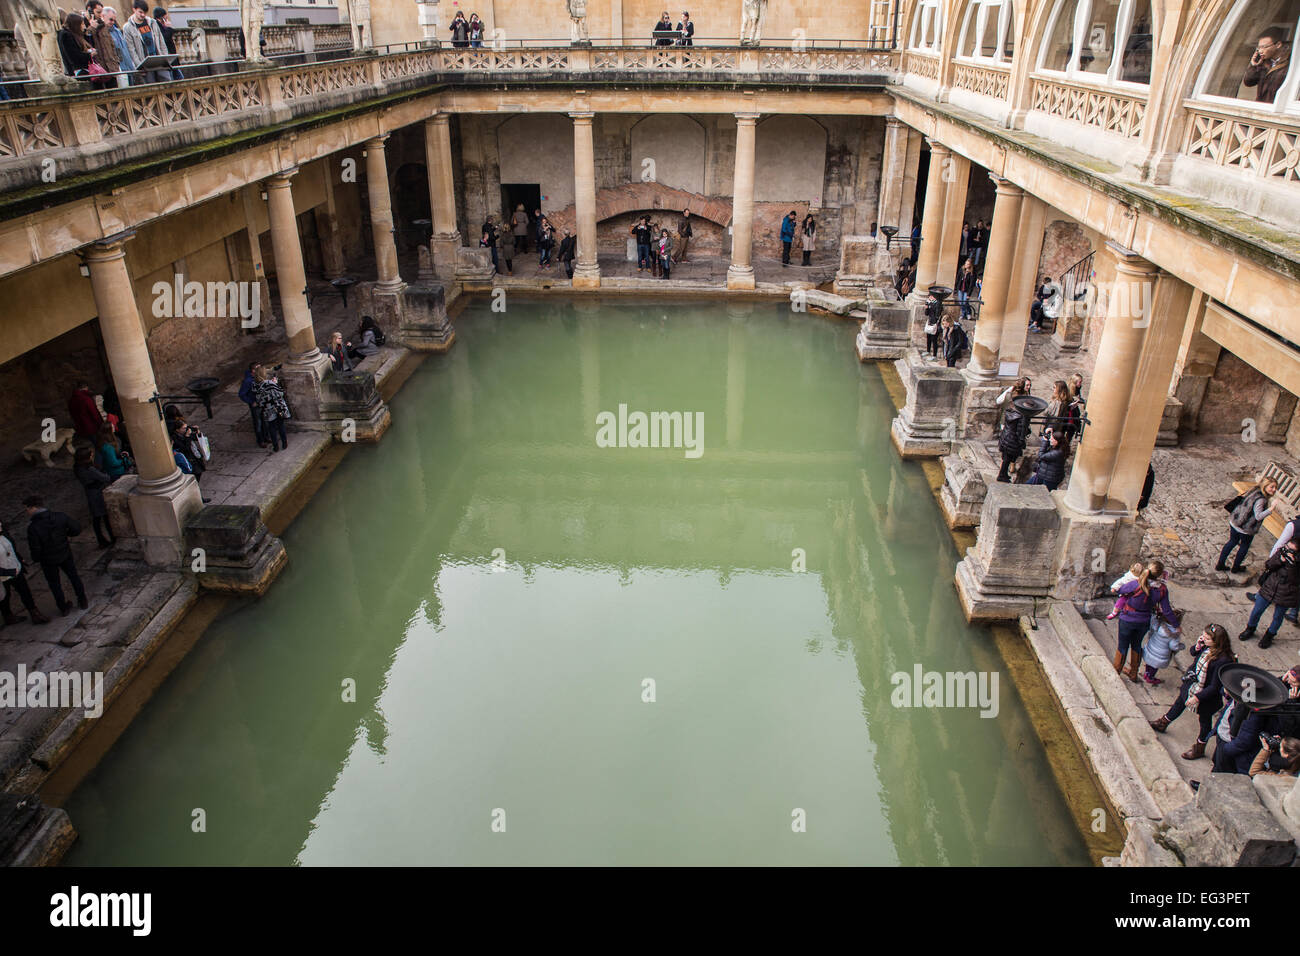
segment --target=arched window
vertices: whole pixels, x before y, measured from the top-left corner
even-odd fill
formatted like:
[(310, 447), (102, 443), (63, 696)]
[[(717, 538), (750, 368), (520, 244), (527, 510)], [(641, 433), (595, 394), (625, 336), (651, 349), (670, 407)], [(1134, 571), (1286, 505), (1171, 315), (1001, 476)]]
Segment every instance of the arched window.
[(1213, 98), (1227, 98), (1247, 101), (1267, 110), (1300, 112), (1297, 96), (1300, 74), (1291, 64), (1294, 40), (1300, 31), (1300, 0), (1237, 0), (1212, 43), (1195, 88), (1195, 95)]
[(916, 12), (914, 18), (909, 48), (934, 53), (939, 52), (942, 38), (943, 22), (943, 8), (941, 0), (918, 0)]
[(1012, 0), (972, 0), (963, 20), (958, 49), (958, 57), (999, 62), (1010, 62), (1013, 55), (1013, 13)]
[(1150, 0), (1056, 0), (1039, 54), (1038, 67), (1040, 71), (1059, 72), (1073, 78), (1148, 84), (1153, 44), (1153, 24)]

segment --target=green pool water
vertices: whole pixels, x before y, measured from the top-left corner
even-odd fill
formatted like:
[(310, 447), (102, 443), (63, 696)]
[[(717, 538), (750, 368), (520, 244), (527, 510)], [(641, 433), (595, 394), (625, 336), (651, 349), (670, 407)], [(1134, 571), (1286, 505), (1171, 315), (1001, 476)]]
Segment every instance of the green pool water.
[[(925, 865), (1088, 864), (1088, 854), (988, 631), (964, 624), (952, 583), (956, 552), (919, 466), (900, 462), (888, 438), (893, 409), (877, 371), (855, 361), (852, 324), (792, 314), (786, 304), (608, 299), (597, 302), (511, 299), (504, 314), (478, 302), (461, 313), (453, 351), (424, 362), (393, 402), (393, 426), (379, 445), (354, 447), (284, 536), (291, 563), (265, 598), (238, 606), (214, 624), (66, 805), (80, 836), (68, 864), (888, 864)], [(974, 707), (899, 707), (897, 675), (916, 669), (999, 676), (995, 718)], [(698, 458), (685, 447), (601, 447), (597, 416), (635, 411), (703, 416)]]

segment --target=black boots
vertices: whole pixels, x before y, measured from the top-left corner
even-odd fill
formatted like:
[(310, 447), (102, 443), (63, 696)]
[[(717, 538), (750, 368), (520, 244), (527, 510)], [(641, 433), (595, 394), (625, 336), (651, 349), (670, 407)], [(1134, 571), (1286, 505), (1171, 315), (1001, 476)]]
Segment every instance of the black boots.
[(1243, 642), (1253, 639), (1256, 635), (1256, 631), (1255, 627), (1249, 627), (1249, 626), (1238, 635), (1238, 641)]
[(1258, 646), (1261, 649), (1266, 649), (1271, 645), (1275, 636), (1275, 632), (1269, 630), (1260, 638)]

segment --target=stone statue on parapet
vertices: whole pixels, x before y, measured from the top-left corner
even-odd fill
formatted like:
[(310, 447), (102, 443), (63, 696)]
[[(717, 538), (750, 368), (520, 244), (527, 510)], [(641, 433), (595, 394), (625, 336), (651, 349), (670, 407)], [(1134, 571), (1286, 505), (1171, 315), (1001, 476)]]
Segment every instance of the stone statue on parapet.
[(370, 0), (350, 0), (349, 4), (353, 49), (358, 50), (366, 49), (373, 46), (373, 39), (371, 27), (371, 17)]
[(742, 19), (740, 41), (741, 46), (758, 46), (761, 38), (761, 30), (768, 0), (742, 0)]
[(0, 0), (0, 24), (12, 24), (16, 35), (25, 51), (27, 62), (33, 78), (43, 83), (64, 86), (74, 85), (75, 81), (65, 75), (57, 39), (61, 24), (58, 8), (53, 0)]
[(568, 11), (571, 21), (572, 43), (576, 45), (589, 45), (590, 41), (586, 22), (587, 10), (587, 0), (567, 0)]
[(263, 0), (240, 0), (241, 27), (243, 31), (245, 43), (245, 60), (249, 62), (268, 62), (261, 49), (261, 36), (265, 18)]

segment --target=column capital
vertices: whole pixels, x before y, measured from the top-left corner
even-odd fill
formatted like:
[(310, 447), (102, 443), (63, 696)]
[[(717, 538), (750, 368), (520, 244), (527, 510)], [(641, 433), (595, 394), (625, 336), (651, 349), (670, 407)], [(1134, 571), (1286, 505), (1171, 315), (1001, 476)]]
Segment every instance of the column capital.
[(578, 110), (576, 111), (570, 111), (568, 114), (573, 120), (576, 125), (589, 125), (592, 123), (595, 113), (594, 111), (586, 110)]
[(738, 125), (755, 125), (762, 114), (757, 112), (738, 112), (734, 114), (737, 121)]
[(371, 148), (383, 150), (385, 146), (386, 140), (390, 137), (391, 133), (383, 133), (379, 135), (368, 139), (363, 142), (363, 147), (369, 149)]
[(434, 113), (426, 119), (426, 124), (445, 126), (449, 125), (450, 114), (446, 112), (440, 111)]
[(114, 259), (124, 255), (124, 246), (126, 242), (135, 237), (136, 233), (135, 229), (128, 229), (88, 244), (77, 250), (79, 256), (86, 260), (101, 261)]
[(1153, 276), (1159, 271), (1159, 267), (1134, 251), (1113, 240), (1105, 240), (1105, 247), (1108, 252), (1116, 261), (1116, 268), (1121, 270), (1128, 274)]
[(932, 137), (927, 136), (926, 141), (929, 146), (932, 153), (951, 153), (952, 150)]
[(1010, 180), (999, 176), (993, 173), (989, 173), (989, 180), (994, 183), (998, 195), (1019, 196), (1024, 194), (1024, 189)]
[(901, 120), (892, 115), (885, 117), (886, 126), (889, 128), (896, 128), (905, 126)]
[(268, 177), (265, 181), (266, 185), (271, 188), (288, 188), (290, 184), (290, 180), (299, 172), (299, 167), (295, 165), (284, 170), (279, 171)]

